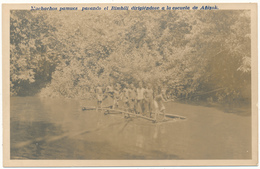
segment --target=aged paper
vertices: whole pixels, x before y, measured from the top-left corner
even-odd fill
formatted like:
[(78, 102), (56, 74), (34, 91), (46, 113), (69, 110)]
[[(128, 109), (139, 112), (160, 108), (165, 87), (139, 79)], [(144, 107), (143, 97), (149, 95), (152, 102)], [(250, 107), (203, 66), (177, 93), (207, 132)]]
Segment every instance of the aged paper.
[(4, 167), (37, 166), (189, 166), (217, 166), (258, 165), (257, 129), (258, 119), (257, 105), (258, 101), (257, 94), (257, 4), (250, 3), (210, 4), (192, 4), (3, 4), (3, 89)]

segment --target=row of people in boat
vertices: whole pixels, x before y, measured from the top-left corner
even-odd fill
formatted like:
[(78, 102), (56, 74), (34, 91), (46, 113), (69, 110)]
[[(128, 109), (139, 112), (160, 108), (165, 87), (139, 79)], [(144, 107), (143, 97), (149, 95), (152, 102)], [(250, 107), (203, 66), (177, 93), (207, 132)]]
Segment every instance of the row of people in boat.
[(119, 101), (121, 100), (123, 104), (123, 108), (125, 111), (146, 116), (152, 117), (153, 112), (155, 114), (156, 119), (159, 114), (163, 114), (163, 115), (165, 119), (165, 107), (163, 103), (168, 101), (167, 99), (165, 90), (163, 89), (159, 86), (153, 86), (149, 83), (145, 86), (142, 82), (138, 82), (137, 88), (134, 84), (131, 84), (125, 83), (123, 89), (121, 85), (117, 83), (117, 84), (112, 87), (113, 86), (107, 86), (106, 88), (99, 86), (96, 89), (96, 95), (98, 106), (96, 107), (102, 107), (102, 102), (109, 96), (114, 99), (113, 100), (113, 104), (112, 109), (116, 109), (119, 108)]

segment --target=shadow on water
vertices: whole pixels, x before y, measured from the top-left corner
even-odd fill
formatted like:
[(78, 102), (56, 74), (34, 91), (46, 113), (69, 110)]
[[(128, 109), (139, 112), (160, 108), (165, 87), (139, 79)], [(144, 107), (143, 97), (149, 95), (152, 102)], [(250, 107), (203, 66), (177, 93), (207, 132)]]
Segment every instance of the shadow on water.
[(36, 122), (26, 121), (11, 121), (11, 137), (10, 135), (11, 141), (11, 159), (15, 159), (21, 157), (29, 159), (37, 159), (41, 157), (45, 152), (45, 150), (47, 146), (46, 141), (47, 137), (45, 136), (50, 136), (61, 135), (63, 132), (60, 127), (56, 126), (51, 123), (42, 122), (40, 121)]
[[(178, 156), (172, 154), (168, 154), (158, 151), (145, 151), (137, 155), (116, 147), (105, 141), (97, 142), (71, 138), (62, 130), (62, 127), (57, 126), (51, 123), (39, 122), (22, 122), (16, 121), (11, 123), (11, 159), (178, 159)], [(128, 120), (124, 125), (120, 132), (122, 132), (126, 126), (129, 122)], [(84, 135), (90, 132), (82, 132), (78, 135)], [(59, 139), (53, 139), (51, 138), (58, 138)]]

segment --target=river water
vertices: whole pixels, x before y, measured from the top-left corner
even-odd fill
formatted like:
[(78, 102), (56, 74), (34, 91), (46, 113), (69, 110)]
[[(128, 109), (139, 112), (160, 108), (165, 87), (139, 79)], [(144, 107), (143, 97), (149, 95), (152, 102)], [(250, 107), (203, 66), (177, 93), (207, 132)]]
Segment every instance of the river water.
[(239, 109), (235, 109), (228, 113), (222, 109), (171, 102), (164, 103), (168, 114), (174, 114), (185, 116), (185, 120), (176, 119), (163, 123), (153, 123), (147, 120), (139, 118), (131, 118), (127, 119), (122, 116), (117, 114), (111, 115), (105, 115), (100, 111), (92, 110), (82, 111), (82, 106), (95, 106), (95, 102), (86, 100), (58, 99), (45, 99), (34, 97), (11, 97), (11, 159), (251, 159), (251, 121), (250, 108)]

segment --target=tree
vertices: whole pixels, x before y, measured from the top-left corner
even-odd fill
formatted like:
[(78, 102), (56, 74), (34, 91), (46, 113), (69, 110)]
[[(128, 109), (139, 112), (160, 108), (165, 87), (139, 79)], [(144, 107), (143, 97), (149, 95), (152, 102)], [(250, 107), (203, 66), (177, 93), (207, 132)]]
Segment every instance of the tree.
[[(15, 90), (19, 91), (14, 87), (21, 87), (20, 82), (33, 85), (38, 84), (37, 88), (45, 87), (41, 94), (48, 96), (79, 97), (90, 97), (91, 93), (96, 85), (112, 83), (137, 83), (143, 81), (164, 86), (178, 97), (192, 98), (197, 93), (202, 93), (222, 88), (224, 90), (209, 94), (217, 99), (222, 98), (250, 98), (241, 92), (250, 84), (250, 47), (250, 16), (248, 11), (144, 11), (140, 12), (128, 11), (113, 11), (109, 12), (103, 11), (80, 12), (76, 11), (49, 13), (44, 17), (39, 13), (25, 13), (29, 19), (27, 24), (15, 25), (17, 21), (15, 13), (13, 14), (12, 31), (17, 36), (23, 36), (22, 41), (14, 42), (11, 48), (14, 61), (10, 64), (14, 66), (11, 80)], [(24, 27), (29, 30), (30, 34), (25, 32), (21, 33), (18, 30)], [(27, 51), (29, 44), (37, 49)], [(29, 35), (34, 36), (31, 41), (27, 40)], [(34, 56), (32, 60), (28, 60), (29, 56)], [(20, 37), (13, 37), (14, 40)], [(45, 26), (41, 27), (42, 22)], [(23, 55), (28, 57), (19, 57)]]
[(56, 42), (53, 36), (53, 33), (56, 29), (50, 25), (46, 21), (46, 16), (39, 12), (34, 11), (14, 10), (11, 11), (10, 26), (10, 65), (11, 95), (28, 95), (37, 93), (46, 83), (50, 82), (52, 73), (55, 68), (57, 60), (57, 56), (54, 51), (55, 48), (53, 47)]

